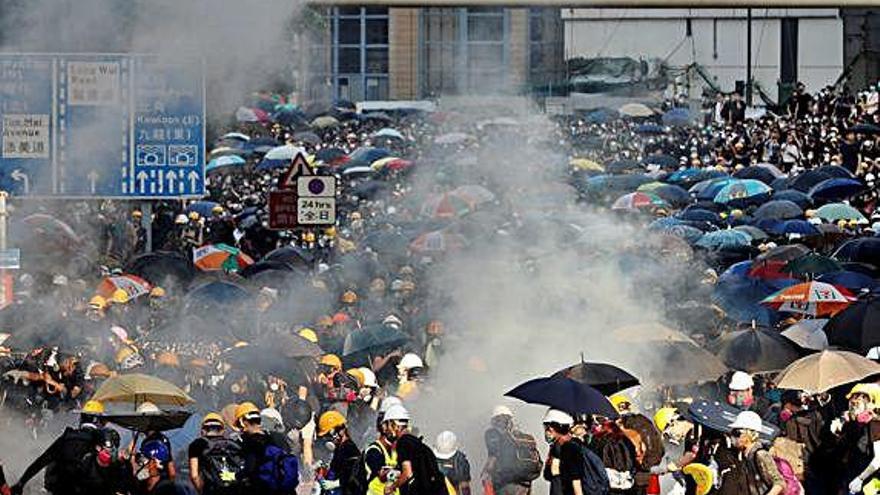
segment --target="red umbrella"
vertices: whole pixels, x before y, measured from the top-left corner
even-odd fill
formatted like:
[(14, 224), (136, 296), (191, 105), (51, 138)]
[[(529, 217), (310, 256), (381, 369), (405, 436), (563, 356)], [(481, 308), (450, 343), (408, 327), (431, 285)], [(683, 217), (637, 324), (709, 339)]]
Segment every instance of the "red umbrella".
[(748, 273), (748, 277), (771, 280), (772, 279), (792, 279), (791, 274), (782, 271), (786, 264), (786, 262), (775, 260), (763, 260), (752, 263), (752, 267)]
[(457, 195), (450, 193), (433, 196), (427, 200), (422, 207), (421, 214), (426, 217), (437, 219), (452, 219), (464, 216), (472, 211), (472, 205), (465, 199)]
[(786, 288), (764, 299), (762, 303), (780, 311), (799, 313), (814, 316), (827, 316), (832, 315), (846, 308), (856, 299), (847, 289), (820, 282), (811, 281)]

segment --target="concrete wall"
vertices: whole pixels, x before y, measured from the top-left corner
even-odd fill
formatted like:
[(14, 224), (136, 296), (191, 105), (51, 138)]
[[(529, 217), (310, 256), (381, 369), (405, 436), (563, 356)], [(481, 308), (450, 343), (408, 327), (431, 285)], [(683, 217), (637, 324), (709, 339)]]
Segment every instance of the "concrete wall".
[(389, 13), (389, 95), (390, 99), (406, 100), (417, 99), (419, 90), (418, 71), (419, 65), (418, 61), (419, 53), (418, 47), (419, 33), (419, 9), (413, 8), (390, 8)]
[[(746, 11), (742, 9), (563, 9), (563, 21), (565, 25), (565, 59), (580, 56), (622, 56), (666, 59), (672, 67), (682, 67), (695, 62), (706, 67), (724, 91), (734, 90), (736, 80), (744, 80), (746, 71)], [(843, 68), (843, 48), (842, 21), (838, 18), (836, 9), (753, 9), (752, 36), (752, 60), (754, 77), (775, 98), (779, 74), (780, 56), (780, 16), (798, 17), (798, 79), (806, 83), (810, 91), (834, 82)], [(691, 18), (693, 38), (686, 38), (686, 18)]]

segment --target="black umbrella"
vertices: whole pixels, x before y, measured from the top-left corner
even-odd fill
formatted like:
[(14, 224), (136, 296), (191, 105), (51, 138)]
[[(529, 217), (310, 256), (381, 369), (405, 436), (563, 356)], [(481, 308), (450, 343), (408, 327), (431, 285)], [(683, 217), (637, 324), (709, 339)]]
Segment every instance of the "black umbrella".
[(753, 179), (761, 181), (770, 186), (777, 178), (772, 171), (763, 167), (751, 166), (742, 169), (734, 173), (733, 177), (740, 179)]
[(810, 170), (798, 175), (789, 181), (789, 188), (806, 193), (814, 186), (825, 180), (832, 178), (832, 176), (824, 172), (814, 169), (815, 170)]
[(140, 276), (154, 285), (163, 286), (167, 284), (169, 280), (173, 280), (182, 285), (187, 285), (192, 281), (196, 274), (195, 268), (189, 258), (178, 252), (156, 251), (151, 253), (142, 254), (132, 259), (126, 264), (124, 272)]
[(771, 200), (757, 208), (753, 214), (754, 219), (767, 219), (782, 220), (802, 217), (804, 213), (803, 209), (794, 202), (787, 200)]
[(801, 357), (799, 349), (789, 340), (777, 333), (759, 328), (748, 329), (729, 332), (718, 338), (710, 347), (722, 360), (726, 365), (733, 369), (754, 373), (781, 370), (797, 359)]
[(360, 353), (379, 354), (386, 350), (401, 346), (409, 342), (410, 337), (401, 331), (385, 325), (373, 325), (360, 330), (353, 331), (346, 337), (343, 349), (343, 356), (349, 356)]
[(506, 396), (518, 399), (528, 403), (544, 405), (573, 415), (599, 415), (611, 418), (616, 418), (618, 414), (615, 408), (603, 394), (594, 388), (569, 378), (561, 377), (546, 377), (530, 380), (519, 385), (505, 394)]
[(876, 237), (864, 237), (850, 240), (841, 245), (834, 254), (834, 258), (843, 261), (850, 262), (867, 263), (880, 268), (880, 238)]
[(178, 429), (183, 427), (193, 412), (185, 411), (163, 411), (158, 413), (105, 414), (101, 417), (109, 422), (130, 430), (142, 433), (153, 431), (165, 431)]
[(788, 200), (798, 205), (802, 209), (808, 208), (812, 203), (812, 199), (804, 192), (792, 189), (787, 189), (783, 190), (776, 190), (771, 196), (771, 200)]
[(864, 355), (871, 349), (880, 345), (880, 298), (876, 295), (872, 294), (857, 301), (832, 317), (824, 328), (830, 345), (853, 351)]
[(639, 163), (633, 160), (623, 159), (610, 162), (604, 167), (606, 172), (612, 174), (619, 174), (634, 171), (641, 171), (642, 167)]
[(880, 127), (872, 124), (863, 123), (852, 126), (849, 130), (855, 133), (862, 134), (880, 134)]
[(268, 253), (261, 262), (281, 262), (293, 267), (304, 266), (311, 266), (315, 261), (315, 255), (307, 249), (297, 246), (292, 246), (288, 245), (276, 249)]
[(772, 248), (757, 257), (755, 261), (774, 261), (787, 262), (801, 257), (810, 252), (809, 248), (801, 244), (787, 244)]
[(552, 377), (564, 377), (572, 379), (595, 388), (607, 396), (628, 388), (636, 386), (640, 384), (639, 380), (628, 372), (616, 366), (605, 363), (582, 362), (556, 372)]
[[(731, 430), (730, 425), (733, 424), (737, 416), (741, 411), (726, 404), (719, 401), (711, 401), (703, 399), (697, 399), (689, 406), (688, 415), (695, 422), (713, 430), (723, 433), (729, 433)], [(766, 442), (772, 441), (779, 433), (779, 429), (775, 426), (766, 422), (762, 422), (762, 428), (758, 433), (760, 438)]]

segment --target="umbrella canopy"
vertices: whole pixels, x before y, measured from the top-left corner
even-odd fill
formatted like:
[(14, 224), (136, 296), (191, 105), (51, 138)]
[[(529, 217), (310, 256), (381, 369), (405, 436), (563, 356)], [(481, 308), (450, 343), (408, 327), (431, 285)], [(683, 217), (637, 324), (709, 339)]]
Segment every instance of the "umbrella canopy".
[(349, 161), (350, 164), (360, 164), (370, 166), (378, 160), (391, 156), (391, 151), (386, 148), (365, 146), (359, 148), (351, 153), (349, 156), (350, 160)]
[(346, 159), (347, 161), (347, 153), (343, 149), (336, 147), (320, 148), (315, 154), (315, 159), (330, 164)]
[(739, 230), (727, 229), (707, 233), (700, 239), (696, 242), (696, 246), (711, 250), (727, 250), (745, 247), (750, 245), (752, 241), (751, 237), (747, 234)]
[(360, 353), (379, 354), (385, 351), (404, 345), (410, 341), (410, 337), (405, 333), (392, 327), (384, 325), (374, 325), (358, 330), (352, 331), (345, 339), (343, 350), (343, 356), (349, 356)]
[(759, 228), (754, 226), (748, 225), (740, 225), (733, 228), (733, 230), (737, 230), (742, 232), (746, 234), (754, 241), (762, 241), (769, 238), (768, 234)]
[[(643, 382), (653, 385), (665, 385), (669, 386), (693, 384), (714, 381), (729, 370), (720, 359), (702, 347), (694, 343), (674, 342), (656, 342), (643, 346), (633, 343), (632, 351), (637, 351), (639, 356), (647, 356), (647, 358), (633, 363), (633, 367), (639, 371), (644, 378)], [(671, 367), (669, 363), (677, 363)]]
[(668, 207), (669, 205), (658, 196), (652, 193), (640, 192), (634, 192), (622, 196), (615, 201), (612, 206), (612, 210), (627, 211), (637, 211), (645, 209)]
[(239, 249), (222, 243), (212, 244), (193, 249), (193, 260), (196, 267), (203, 271), (213, 271), (236, 272), (244, 268), (253, 264), (254, 260)]
[(876, 237), (865, 237), (849, 240), (839, 247), (833, 255), (836, 259), (847, 262), (865, 263), (880, 267), (880, 238)]
[(806, 194), (796, 190), (788, 189), (790, 190), (776, 190), (771, 196), (771, 200), (788, 200), (798, 205), (802, 209), (809, 207), (812, 203), (812, 199)]
[(804, 357), (792, 363), (784, 370), (778, 376), (775, 380), (778, 388), (804, 391), (813, 394), (823, 393), (840, 386), (861, 381), (874, 375), (880, 374), (880, 364), (855, 353), (836, 350), (824, 350), (824, 351)]
[(409, 246), (413, 252), (425, 254), (432, 253), (445, 253), (457, 251), (466, 246), (466, 240), (462, 235), (444, 230), (438, 230), (425, 233), (416, 238)]
[(816, 278), (817, 281), (823, 282), (846, 288), (852, 292), (858, 292), (862, 290), (866, 290), (870, 291), (880, 287), (880, 281), (865, 274), (853, 271), (844, 270), (841, 271), (825, 273)]
[(691, 117), (689, 109), (681, 107), (677, 107), (671, 109), (662, 115), (662, 121), (665, 125), (674, 126), (685, 126), (690, 123)]
[(256, 169), (260, 171), (269, 170), (288, 167), (293, 159), (300, 153), (306, 155), (305, 149), (288, 144), (276, 147), (268, 151), (261, 162), (257, 165)]
[(730, 368), (753, 373), (775, 371), (785, 368), (789, 364), (800, 357), (800, 352), (794, 344), (777, 333), (758, 328), (750, 328), (748, 329), (728, 332), (717, 339), (710, 347), (722, 360)]
[[(728, 433), (732, 431), (731, 426), (735, 421), (741, 410), (720, 401), (712, 401), (704, 399), (697, 399), (691, 403), (688, 409), (688, 416), (695, 422), (709, 429), (724, 433)], [(762, 421), (761, 431), (757, 431), (762, 442), (769, 443), (779, 434), (779, 430), (775, 425)]]
[(186, 212), (197, 212), (200, 216), (208, 218), (212, 216), (214, 208), (218, 206), (222, 206), (218, 203), (211, 201), (196, 201), (187, 205)]
[(396, 157), (387, 157), (374, 161), (370, 166), (370, 168), (375, 171), (385, 170), (394, 171), (407, 170), (413, 166), (414, 162)]
[(322, 129), (330, 128), (338, 126), (340, 123), (338, 119), (332, 116), (327, 115), (325, 116), (320, 116), (311, 121), (311, 126), (315, 128)]
[(664, 134), (666, 131), (663, 126), (656, 124), (651, 123), (647, 123), (636, 126), (634, 130), (637, 134), (647, 134), (645, 135), (656, 134), (654, 135)]
[(702, 222), (717, 225), (721, 223), (721, 219), (718, 213), (705, 209), (688, 207), (688, 208), (676, 214), (676, 218), (684, 221), (693, 222)]
[(854, 220), (858, 222), (867, 222), (868, 220), (863, 214), (853, 207), (844, 203), (831, 203), (823, 206), (816, 210), (815, 216), (824, 220), (834, 222), (842, 220)]
[(770, 185), (779, 178), (772, 170), (764, 167), (755, 166), (752, 166), (741, 169), (733, 174), (734, 177), (740, 179), (751, 179), (758, 180), (768, 185)]
[(880, 334), (877, 330), (880, 326), (880, 298), (871, 295), (865, 298), (855, 302), (848, 307), (832, 317), (824, 329), (830, 345), (858, 352), (863, 355), (875, 347), (880, 346)]
[(851, 304), (856, 299), (847, 289), (834, 286), (826, 283), (813, 281), (790, 286), (766, 298), (761, 302), (779, 311), (803, 314), (811, 316), (830, 316), (842, 310)]
[(562, 377), (569, 378), (592, 387), (600, 391), (604, 395), (609, 396), (622, 390), (636, 386), (640, 384), (639, 380), (634, 376), (625, 370), (611, 364), (591, 362), (582, 362), (554, 373), (553, 377)]
[(220, 140), (228, 140), (244, 142), (248, 141), (251, 139), (248, 135), (238, 132), (229, 132), (221, 136)]
[(469, 134), (461, 132), (452, 132), (437, 137), (434, 141), (435, 144), (446, 145), (454, 145), (461, 144), (475, 140), (475, 138)]
[(401, 132), (395, 129), (386, 127), (376, 131), (373, 135), (374, 138), (380, 138), (395, 139), (403, 141), (405, 138)]
[(788, 262), (801, 257), (809, 253), (811, 251), (807, 247), (801, 244), (787, 244), (774, 247), (763, 253), (756, 258), (756, 261), (781, 261)]
[(195, 269), (190, 260), (183, 253), (164, 251), (155, 251), (143, 254), (131, 259), (124, 268), (126, 272), (140, 276), (157, 286), (164, 286), (171, 280), (186, 286), (195, 276)]
[(819, 351), (827, 349), (829, 345), (827, 337), (823, 329), (829, 320), (825, 319), (804, 319), (784, 330), (781, 334), (803, 349)]
[(620, 107), (618, 111), (622, 115), (629, 117), (649, 117), (655, 114), (655, 113), (652, 109), (645, 105), (640, 103), (628, 103)]
[(298, 246), (284, 246), (275, 249), (264, 256), (262, 261), (273, 261), (282, 262), (294, 266), (309, 266), (313, 264), (315, 260), (314, 254), (306, 249)]
[(656, 183), (651, 183), (639, 186), (638, 191), (652, 193), (669, 203), (678, 206), (682, 206), (690, 202), (691, 198), (687, 190), (676, 185), (668, 184), (658, 182)]
[(192, 414), (192, 412), (186, 411), (161, 411), (157, 413), (108, 414), (101, 415), (102, 419), (127, 429), (142, 433), (154, 431), (167, 431), (182, 428)]
[(121, 290), (125, 292), (129, 301), (133, 300), (141, 296), (149, 294), (152, 286), (149, 282), (142, 278), (135, 275), (122, 275), (107, 277), (102, 280), (97, 287), (96, 293), (106, 298), (110, 298), (117, 290)]
[(313, 146), (319, 146), (322, 142), (321, 137), (316, 134), (312, 132), (303, 132), (294, 134), (293, 141)]
[(69, 243), (74, 245), (78, 245), (82, 242), (80, 238), (68, 224), (51, 215), (39, 213), (35, 213), (24, 217), (21, 221), (24, 226), (29, 229), (28, 233), (32, 236), (41, 239), (49, 239), (61, 243)]
[(572, 158), (569, 162), (570, 166), (576, 169), (587, 171), (600, 172), (598, 173), (604, 172), (604, 167), (600, 164), (595, 161), (589, 159), (583, 158)]
[(804, 213), (803, 209), (794, 202), (787, 200), (771, 200), (756, 209), (752, 216), (757, 219), (767, 219), (782, 220), (798, 218), (802, 217)]
[(206, 172), (210, 173), (224, 169), (238, 168), (243, 166), (246, 164), (246, 160), (236, 155), (228, 155), (212, 159), (206, 166)]
[(713, 200), (715, 203), (728, 204), (746, 201), (750, 199), (765, 196), (769, 196), (772, 190), (768, 185), (760, 181), (752, 179), (743, 179), (728, 184), (717, 193)]
[[(820, 233), (816, 226), (804, 220), (796, 219), (792, 220), (787, 220), (779, 222), (773, 221), (765, 221), (770, 223), (765, 227), (767, 231), (779, 236), (797, 234), (805, 237), (808, 236), (820, 235)], [(765, 225), (761, 222), (760, 226), (764, 227)]]
[(617, 160), (607, 163), (604, 168), (607, 173), (614, 174), (622, 174), (642, 170), (642, 166), (634, 160), (622, 159), (621, 160)]
[(815, 201), (837, 201), (847, 199), (861, 193), (865, 188), (864, 184), (855, 179), (847, 178), (830, 178), (818, 183), (809, 190), (809, 196)]
[(140, 374), (126, 374), (112, 377), (106, 380), (96, 391), (91, 399), (103, 403), (118, 402), (140, 404), (144, 402), (151, 402), (157, 405), (184, 406), (196, 402), (192, 398), (176, 385), (150, 375)]
[(842, 270), (842, 266), (835, 260), (815, 253), (808, 253), (790, 261), (783, 267), (783, 271), (798, 276), (817, 276), (825, 273), (834, 272)]
[(505, 394), (505, 396), (515, 398), (531, 404), (541, 404), (574, 415), (599, 415), (609, 418), (615, 418), (619, 415), (614, 407), (603, 394), (596, 389), (572, 379), (563, 377), (546, 377), (533, 379), (519, 385)]
[(736, 183), (738, 180), (731, 177), (717, 177), (698, 182), (689, 188), (689, 193), (699, 200), (712, 201), (718, 194), (722, 190), (728, 185)]
[(465, 199), (457, 195), (450, 193), (441, 194), (433, 196), (424, 203), (421, 209), (421, 216), (434, 219), (452, 219), (464, 216), (472, 211), (472, 205)]

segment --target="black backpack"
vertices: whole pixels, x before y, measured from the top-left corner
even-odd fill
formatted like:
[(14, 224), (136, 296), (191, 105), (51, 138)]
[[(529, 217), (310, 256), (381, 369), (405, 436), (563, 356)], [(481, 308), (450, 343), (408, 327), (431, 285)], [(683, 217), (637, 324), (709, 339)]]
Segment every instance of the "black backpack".
[(649, 468), (660, 464), (665, 456), (665, 448), (663, 444), (662, 435), (650, 419), (640, 414), (622, 415), (623, 426), (628, 429), (636, 431), (640, 435), (645, 448), (643, 464), (643, 468)]
[(503, 451), (505, 456), (503, 463), (499, 470), (505, 480), (519, 484), (528, 484), (540, 477), (543, 471), (544, 465), (534, 437), (521, 431), (514, 430), (509, 432), (500, 432), (507, 437)]
[(584, 478), (581, 479), (582, 491), (584, 495), (608, 495), (610, 492), (610, 482), (604, 465), (599, 457), (587, 447), (578, 442), (576, 444), (580, 450), (583, 466)]
[(441, 471), (449, 480), (453, 485), (457, 485), (458, 483), (471, 481), (470, 476), (467, 457), (462, 451), (457, 451), (454, 455), (448, 459), (438, 459), (438, 464)]
[[(375, 442), (367, 447), (360, 455), (353, 467), (349, 479), (343, 481), (344, 491), (347, 495), (365, 495), (368, 490), (369, 484), (372, 479), (367, 471), (366, 462), (366, 457), (369, 451), (376, 450), (383, 451)], [(374, 476), (379, 473), (373, 473)]]
[(207, 492), (213, 494), (230, 494), (237, 493), (245, 478), (245, 458), (242, 452), (242, 448), (239, 443), (224, 437), (209, 438), (205, 436), (208, 446), (200, 458), (199, 469)]
[(414, 478), (411, 482), (410, 493), (421, 495), (448, 495), (445, 476), (441, 471), (439, 467), (438, 461), (432, 449), (419, 439), (419, 450), (413, 461), (413, 468)]

